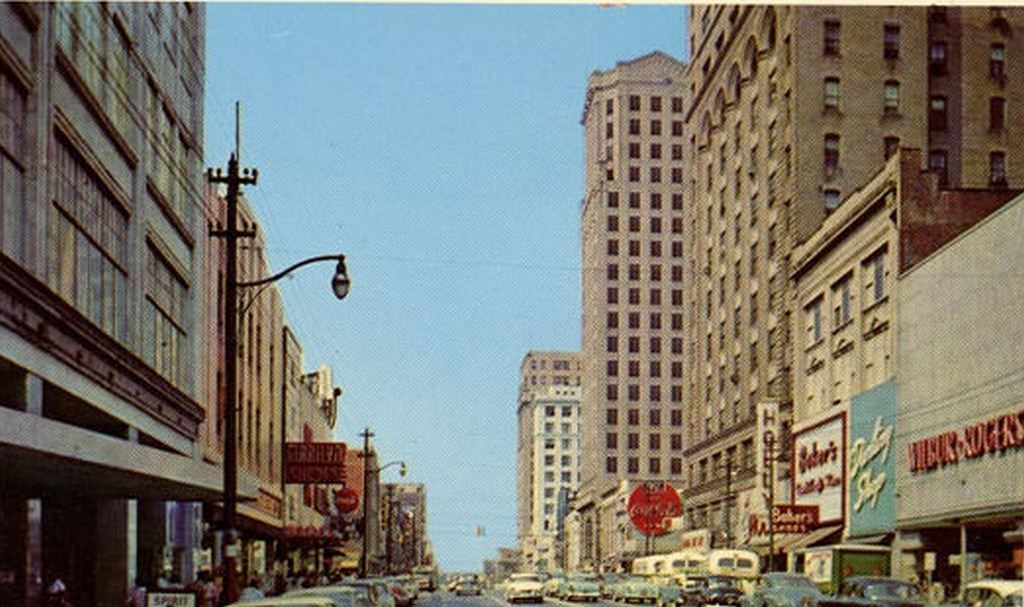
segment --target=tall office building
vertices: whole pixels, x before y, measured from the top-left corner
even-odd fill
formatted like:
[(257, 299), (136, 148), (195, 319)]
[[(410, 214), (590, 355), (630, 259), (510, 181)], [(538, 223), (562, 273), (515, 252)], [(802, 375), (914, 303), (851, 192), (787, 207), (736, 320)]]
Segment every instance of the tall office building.
[(585, 195), (582, 202), (582, 392), (582, 490), (596, 492), (615, 485), (619, 479), (677, 481), (683, 479), (683, 375), (684, 171), (685, 149), (683, 88), (685, 65), (658, 51), (590, 75), (582, 119), (585, 141)]
[[(1018, 128), (1024, 109), (1024, 89), (1009, 84), (1024, 74), (1024, 51), (1018, 34), (1021, 11), (1003, 8), (967, 8), (695, 5), (690, 14), (691, 60), (687, 86), (687, 205), (685, 224), (688, 231), (686, 311), (688, 420), (686, 501), (690, 528), (712, 528), (725, 540), (727, 499), (753, 486), (755, 416), (759, 402), (778, 401), (785, 416), (792, 401), (791, 383), (789, 254), (793, 247), (808, 238), (847, 195), (867, 182), (900, 146), (927, 150), (926, 163), (950, 187), (1004, 188), (1024, 182), (1024, 167), (1012, 158), (1024, 133)], [(740, 472), (726, 482), (726, 470)]]
[(519, 431), (517, 453), (517, 522), (519, 546), (531, 569), (541, 563), (550, 570), (556, 565), (557, 534), (564, 515), (566, 495), (577, 490), (579, 477), (580, 438), (580, 360), (577, 352), (547, 352), (531, 351), (524, 357), (520, 367), (520, 386), (517, 413)]
[[(163, 571), (190, 580), (197, 569), (201, 530), (199, 501), (220, 498), (221, 471), (201, 458), (203, 356), (200, 290), (202, 221), (201, 214), (204, 69), (204, 12), (201, 4), (113, 4), (69, 3), (3, 3), (0, 9), (0, 353), (0, 604), (40, 605), (44, 587), (61, 578), (72, 604), (85, 606), (122, 604), (132, 582), (152, 584)], [(255, 499), (255, 488), (242, 483), (241, 496)]]

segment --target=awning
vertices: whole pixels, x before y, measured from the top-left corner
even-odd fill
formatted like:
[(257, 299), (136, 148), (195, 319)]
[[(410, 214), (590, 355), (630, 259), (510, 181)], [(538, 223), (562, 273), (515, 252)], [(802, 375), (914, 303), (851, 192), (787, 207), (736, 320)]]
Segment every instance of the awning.
[(842, 529), (843, 525), (834, 525), (819, 528), (805, 534), (797, 535), (794, 540), (789, 543), (785, 546), (785, 552), (789, 553), (800, 549), (816, 545), (838, 531)]
[[(223, 476), (222, 469), (201, 460), (132, 442), (26, 412), (0, 407), (0, 470), (0, 494), (41, 497), (52, 496), (167, 500), (172, 501), (216, 501), (222, 498)], [(240, 476), (238, 486), (239, 501), (257, 499), (258, 485)]]
[(846, 541), (850, 543), (859, 544), (873, 545), (886, 544), (890, 543), (891, 534), (887, 533), (883, 533), (881, 534), (869, 535), (857, 537), (849, 537)]

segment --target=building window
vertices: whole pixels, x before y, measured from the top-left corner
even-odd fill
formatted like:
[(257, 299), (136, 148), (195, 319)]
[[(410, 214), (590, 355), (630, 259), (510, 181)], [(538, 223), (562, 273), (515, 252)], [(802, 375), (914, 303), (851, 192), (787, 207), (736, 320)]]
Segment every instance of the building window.
[(839, 167), (840, 137), (838, 134), (831, 133), (824, 135), (824, 168), (827, 175), (833, 175), (837, 172)]
[(671, 104), (671, 111), (674, 113), (679, 113), (683, 112), (683, 101), (682, 97), (672, 97)]
[[(638, 402), (640, 399), (640, 386), (636, 384), (632, 384), (628, 386), (628, 390), (627, 394), (629, 402)], [(639, 377), (639, 368), (637, 365), (636, 370), (637, 372), (634, 376), (631, 372), (630, 377)], [(633, 368), (631, 365), (630, 371), (632, 372)], [(636, 360), (630, 363), (632, 365)]]
[(629, 182), (640, 182), (640, 168), (634, 166), (629, 168)]
[(888, 159), (897, 153), (901, 139), (897, 136), (886, 136), (884, 139), (884, 158)]
[(614, 377), (618, 376), (618, 361), (614, 360), (608, 360), (606, 363), (606, 375), (610, 377)]
[(616, 401), (618, 398), (618, 392), (616, 384), (606, 384), (606, 399), (609, 401)]
[[(48, 282), (53, 289), (109, 335), (122, 342), (127, 339), (128, 311), (127, 274), (121, 269), (127, 266), (127, 250), (128, 216), (72, 148), (62, 139), (57, 139), (55, 157), (57, 181), (54, 204), (47, 213)], [(12, 164), (4, 153), (3, 176), (5, 189), (10, 187), (16, 202), (20, 181)], [(163, 304), (171, 308), (163, 310), (172, 321), (180, 323), (184, 320), (183, 302), (165, 300)], [(8, 212), (8, 196), (4, 194), (4, 212)], [(5, 229), (11, 216), (5, 215), (4, 224)]]
[(636, 233), (640, 231), (640, 216), (631, 216), (629, 219), (629, 231), (632, 233)]
[(607, 254), (613, 256), (618, 255), (619, 249), (619, 244), (618, 240), (612, 239), (608, 239), (606, 248)]
[(640, 111), (641, 107), (641, 100), (639, 95), (629, 95), (629, 111)]
[(884, 113), (889, 116), (894, 116), (899, 114), (900, 93), (900, 85), (898, 81), (892, 80), (887, 80), (884, 85)]
[(824, 79), (824, 98), (823, 103), (825, 111), (838, 111), (840, 98), (840, 82), (839, 78), (833, 77), (829, 77)]
[(873, 304), (879, 302), (884, 298), (886, 293), (885, 280), (885, 267), (887, 250), (882, 248), (866, 260), (862, 271), (865, 281), (864, 287), (865, 297), (865, 301), (869, 301)]
[(619, 204), (619, 193), (615, 191), (610, 191), (612, 192), (608, 192), (607, 200), (607, 204), (609, 208), (618, 208)]
[(630, 329), (640, 329), (640, 314), (637, 312), (630, 312), (628, 319), (628, 325)]
[(672, 458), (670, 465), (670, 473), (673, 475), (682, 475), (682, 458)]
[(1007, 184), (1005, 160), (1005, 152), (991, 152), (989, 157), (990, 171), (990, 186), (1003, 187)]
[(657, 136), (661, 135), (661, 128), (662, 124), (660, 120), (650, 120), (650, 134), (653, 136)]
[(640, 135), (640, 119), (634, 118), (629, 120), (629, 135)]
[(608, 312), (606, 318), (606, 328), (618, 328), (618, 312)]
[(660, 458), (649, 458), (649, 472), (652, 474), (660, 474)]
[(886, 24), (884, 27), (884, 35), (883, 54), (884, 58), (890, 60), (899, 58), (900, 34), (900, 26), (897, 24)]
[(640, 242), (637, 240), (630, 240), (628, 244), (628, 253), (630, 257), (636, 257), (640, 255)]
[(947, 104), (946, 97), (942, 96), (931, 96), (929, 103), (929, 129), (933, 131), (941, 131), (947, 129)]
[(649, 424), (652, 426), (660, 426), (661, 421), (660, 410), (658, 409), (650, 409), (649, 412)]
[(639, 448), (639, 433), (627, 433), (627, 449), (634, 450)]
[(639, 209), (641, 201), (641, 196), (639, 192), (629, 192), (629, 208)]
[(937, 174), (941, 185), (947, 185), (948, 179), (947, 154), (945, 150), (932, 150), (929, 154), (929, 170)]
[(840, 200), (840, 190), (830, 188), (823, 191), (823, 199), (826, 211), (833, 211), (839, 206)]
[(679, 137), (683, 136), (683, 121), (672, 121), (671, 130), (671, 134), (675, 137)]
[(823, 54), (827, 56), (838, 56), (840, 53), (840, 22), (836, 20), (828, 20), (824, 22), (824, 31)]
[(989, 103), (989, 131), (1000, 131), (1004, 129), (1005, 113), (1005, 99), (1001, 97), (991, 97)]
[(614, 457), (606, 457), (606, 472), (612, 474), (617, 473), (617, 459)]
[(655, 183), (660, 183), (662, 179), (661, 178), (661, 167), (650, 167), (649, 175), (650, 177), (650, 182)]
[(806, 312), (808, 320), (808, 329), (811, 338), (810, 343), (812, 345), (817, 343), (823, 339), (822, 306), (822, 298), (819, 297), (806, 308)]
[(616, 353), (618, 350), (618, 338), (615, 336), (607, 336), (606, 351), (609, 353)]
[(617, 425), (618, 421), (618, 410), (616, 409), (610, 408), (606, 410), (606, 423), (609, 425)]
[(635, 426), (639, 425), (640, 421), (640, 415), (638, 409), (629, 409), (627, 414), (628, 418), (627, 421), (630, 426)]
[(629, 457), (627, 460), (627, 473), (632, 474), (637, 474), (639, 471), (639, 458), (635, 457)]
[(839, 329), (851, 321), (852, 317), (851, 294), (851, 278), (848, 276), (841, 280), (832, 287), (833, 323), (833, 330)]
[(651, 111), (657, 112), (662, 110), (662, 98), (659, 96), (652, 96), (650, 99), (650, 107)]
[(660, 435), (658, 434), (649, 434), (649, 450), (660, 450), (661, 446)]
[(639, 159), (641, 156), (641, 145), (637, 142), (630, 142), (628, 148), (628, 152), (629, 158), (634, 159)]
[(618, 231), (619, 227), (619, 220), (618, 216), (611, 215), (607, 217), (607, 231), (612, 232)]
[(1001, 43), (993, 43), (990, 48), (990, 52), (989, 71), (990, 77), (1002, 83), (1004, 79), (1005, 69), (1005, 45)]
[(931, 43), (929, 51), (929, 69), (932, 75), (943, 75), (947, 73), (948, 67), (948, 47), (946, 42), (942, 41), (935, 41)]
[(611, 449), (616, 449), (618, 444), (617, 443), (617, 433), (606, 433), (606, 448)]

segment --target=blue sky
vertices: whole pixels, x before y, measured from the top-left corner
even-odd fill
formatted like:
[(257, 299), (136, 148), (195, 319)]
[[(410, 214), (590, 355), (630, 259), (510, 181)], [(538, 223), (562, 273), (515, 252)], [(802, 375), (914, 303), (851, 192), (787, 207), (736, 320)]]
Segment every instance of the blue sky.
[[(243, 102), (242, 163), (260, 169), (260, 184), (246, 192), (262, 221), (272, 266), (278, 269), (309, 255), (345, 252), (354, 284), (348, 299), (338, 303), (329, 292), (330, 265), (307, 268), (281, 284), (288, 320), (303, 342), (307, 370), (326, 361), (344, 389), (336, 438), (355, 444), (363, 427), (372, 427), (383, 461), (406, 459), (411, 482), (427, 482), (429, 531), (443, 569), (475, 570), (501, 546), (515, 545), (515, 412), (519, 361), (528, 350), (580, 348), (579, 202), (582, 196), (582, 131), (579, 123), (588, 74), (656, 49), (685, 58), (685, 6), (596, 6), (277, 4), (207, 4), (206, 155), (209, 166), (223, 166), (234, 144), (234, 101)], [(397, 479), (392, 468), (383, 480)]]

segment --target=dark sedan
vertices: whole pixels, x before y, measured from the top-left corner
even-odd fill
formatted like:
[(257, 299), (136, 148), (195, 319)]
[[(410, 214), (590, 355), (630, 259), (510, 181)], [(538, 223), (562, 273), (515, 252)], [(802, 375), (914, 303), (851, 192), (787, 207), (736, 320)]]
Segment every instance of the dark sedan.
[(810, 578), (804, 575), (783, 573), (767, 573), (760, 578), (757, 584), (757, 588), (747, 600), (747, 604), (751, 607), (817, 607), (818, 603), (827, 598)]
[(739, 606), (744, 595), (734, 578), (722, 576), (692, 576), (688, 578), (689, 585), (683, 592), (682, 600), (684, 604), (699, 607), (726, 606)]
[(915, 586), (908, 582), (889, 578), (870, 576), (854, 576), (845, 579), (836, 595), (823, 599), (818, 603), (818, 607), (924, 607), (926, 601)]

